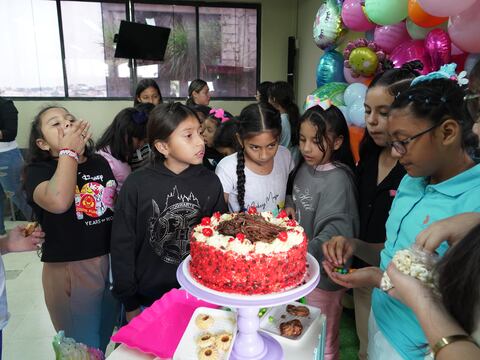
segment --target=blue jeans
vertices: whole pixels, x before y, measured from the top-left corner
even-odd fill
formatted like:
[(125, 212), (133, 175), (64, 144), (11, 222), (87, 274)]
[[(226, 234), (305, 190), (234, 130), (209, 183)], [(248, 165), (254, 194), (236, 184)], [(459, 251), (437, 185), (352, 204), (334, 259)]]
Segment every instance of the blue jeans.
[(0, 235), (5, 234), (4, 215), (5, 197), (8, 196), (23, 214), (27, 220), (30, 220), (32, 215), (32, 211), (29, 205), (27, 204), (21, 180), (21, 175), (24, 164), (20, 150), (18, 148), (4, 152), (0, 152)]

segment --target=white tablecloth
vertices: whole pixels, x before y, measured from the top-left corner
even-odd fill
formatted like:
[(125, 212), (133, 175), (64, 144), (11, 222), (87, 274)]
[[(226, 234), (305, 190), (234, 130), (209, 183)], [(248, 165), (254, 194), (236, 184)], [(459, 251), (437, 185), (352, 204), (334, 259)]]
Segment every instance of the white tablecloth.
[[(314, 357), (315, 349), (320, 348), (319, 344), (324, 342), (324, 335), (325, 316), (321, 314), (317, 319), (315, 319), (308, 331), (302, 338), (300, 341), (291, 340), (275, 335), (271, 335), (274, 337), (280, 342), (284, 352), (285, 360), (323, 360), (323, 354), (317, 354), (317, 357)], [(108, 358), (108, 360), (158, 360), (160, 358), (145, 354), (137, 350), (131, 349), (121, 344)]]

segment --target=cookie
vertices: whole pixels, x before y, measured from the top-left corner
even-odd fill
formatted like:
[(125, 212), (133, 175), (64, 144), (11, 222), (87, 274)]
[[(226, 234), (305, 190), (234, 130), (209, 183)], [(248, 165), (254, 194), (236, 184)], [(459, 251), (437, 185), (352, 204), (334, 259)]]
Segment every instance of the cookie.
[(216, 335), (216, 347), (224, 351), (228, 351), (231, 345), (232, 339), (232, 334), (227, 332), (223, 332)]
[(30, 236), (35, 230), (38, 225), (38, 222), (29, 222), (25, 227), (23, 230), (23, 235), (26, 237)]
[(209, 347), (214, 346), (216, 340), (215, 336), (210, 333), (202, 333), (197, 339), (197, 345), (202, 348), (206, 348)]
[(286, 310), (289, 314), (296, 316), (303, 317), (307, 317), (310, 313), (310, 312), (308, 308), (309, 307), (303, 306), (287, 305)]
[(201, 329), (207, 329), (210, 327), (214, 324), (214, 320), (213, 317), (207, 314), (198, 314), (195, 320), (196, 325)]
[(299, 319), (295, 319), (290, 321), (281, 323), (280, 324), (279, 329), (280, 327), (280, 332), (282, 336), (296, 337), (300, 336), (303, 330), (303, 326)]
[(215, 360), (219, 359), (219, 355), (217, 349), (216, 349), (212, 347), (207, 347), (209, 348), (204, 348), (199, 351), (198, 354), (198, 359), (201, 360)]

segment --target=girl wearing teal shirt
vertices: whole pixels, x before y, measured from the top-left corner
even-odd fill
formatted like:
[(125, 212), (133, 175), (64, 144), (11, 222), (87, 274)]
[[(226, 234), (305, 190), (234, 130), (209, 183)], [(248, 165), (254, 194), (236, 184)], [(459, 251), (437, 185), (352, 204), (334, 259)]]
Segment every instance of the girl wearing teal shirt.
[[(369, 245), (359, 241), (338, 237), (332, 239), (324, 245), (325, 260), (323, 265), (332, 280), (345, 287), (355, 288), (364, 286), (375, 287), (372, 299), (372, 312), (369, 323), (369, 342), (368, 355), (370, 360), (383, 359), (422, 359), (430, 357), (426, 339), (414, 313), (408, 307), (379, 289), (381, 277), (396, 252), (409, 247), (414, 243), (417, 234), (434, 222), (464, 212), (480, 212), (480, 165), (476, 165), (468, 154), (469, 149), (477, 145), (479, 140), (472, 133), (472, 120), (467, 111), (464, 101), (465, 91), (458, 85), (452, 68), (442, 67), (440, 72), (417, 78), (408, 90), (398, 95), (391, 107), (388, 122), (388, 132), (391, 138), (392, 153), (406, 169), (407, 174), (400, 184), (386, 224), (387, 240), (381, 254), (380, 267), (366, 267), (347, 275), (341, 275), (332, 271), (334, 267), (344, 264), (348, 256)], [(448, 249), (445, 242), (437, 250), (441, 256)]]

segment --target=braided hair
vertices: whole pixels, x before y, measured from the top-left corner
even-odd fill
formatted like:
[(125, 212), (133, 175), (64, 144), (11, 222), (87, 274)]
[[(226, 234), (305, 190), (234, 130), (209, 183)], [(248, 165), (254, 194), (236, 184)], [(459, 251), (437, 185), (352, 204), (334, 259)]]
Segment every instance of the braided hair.
[(266, 103), (250, 104), (242, 110), (238, 118), (238, 128), (237, 133), (242, 143), (240, 149), (237, 153), (237, 167), (236, 171), (237, 177), (237, 197), (240, 208), (240, 211), (245, 211), (245, 185), (246, 181), (245, 172), (245, 155), (243, 145), (243, 140), (250, 138), (263, 132), (272, 131), (275, 137), (280, 136), (281, 130), (281, 122), (279, 113), (270, 105)]

